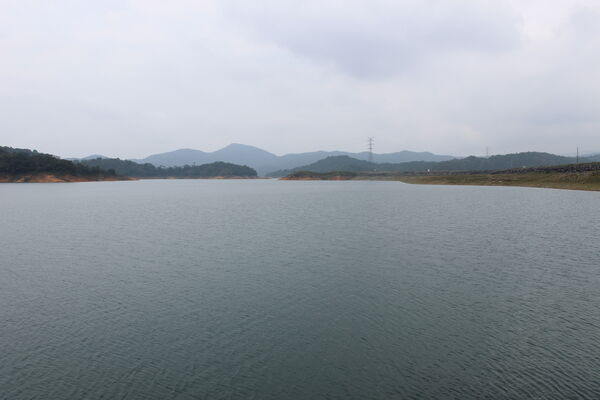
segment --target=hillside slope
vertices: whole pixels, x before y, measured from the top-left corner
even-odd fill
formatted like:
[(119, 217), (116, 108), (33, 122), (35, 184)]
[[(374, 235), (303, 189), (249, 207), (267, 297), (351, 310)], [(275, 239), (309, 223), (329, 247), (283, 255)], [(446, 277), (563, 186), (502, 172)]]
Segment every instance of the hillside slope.
[(119, 179), (114, 170), (105, 171), (100, 168), (88, 166), (59, 158), (53, 155), (38, 152), (34, 150), (22, 149), (18, 149), (7, 147), (0, 147), (0, 182), (57, 182), (80, 181), (111, 180)]
[(470, 156), (463, 159), (456, 159), (447, 161), (435, 162), (418, 161), (402, 163), (373, 163), (344, 156), (329, 157), (312, 164), (288, 170), (280, 170), (268, 175), (272, 177), (282, 177), (298, 171), (307, 171), (324, 173), (335, 171), (363, 172), (368, 171), (385, 171), (408, 172), (437, 171), (474, 171), (497, 170), (565, 164), (573, 163), (575, 159), (547, 153), (535, 152), (526, 152), (503, 155), (498, 155), (487, 158)]
[[(350, 156), (356, 159), (367, 160), (369, 156), (367, 152), (355, 153), (336, 151), (322, 151), (288, 154), (279, 156), (256, 147), (240, 144), (232, 144), (224, 148), (211, 153), (192, 149), (184, 149), (152, 155), (146, 158), (132, 161), (143, 164), (150, 163), (156, 166), (163, 166), (167, 167), (210, 163), (220, 161), (249, 166), (257, 170), (258, 174), (263, 175), (277, 170), (290, 169), (313, 163), (331, 156)], [(379, 154), (374, 154), (374, 159), (379, 162), (439, 161), (454, 159), (450, 156), (443, 156), (425, 152), (418, 152), (402, 151), (397, 153)]]
[(187, 165), (180, 167), (157, 167), (149, 163), (141, 164), (127, 160), (98, 158), (98, 159), (80, 161), (85, 166), (114, 170), (116, 173), (137, 178), (164, 178), (168, 177), (183, 178), (200, 178), (223, 177), (240, 177), (249, 178), (257, 176), (257, 172), (252, 168), (245, 166), (222, 162), (216, 162), (200, 165)]

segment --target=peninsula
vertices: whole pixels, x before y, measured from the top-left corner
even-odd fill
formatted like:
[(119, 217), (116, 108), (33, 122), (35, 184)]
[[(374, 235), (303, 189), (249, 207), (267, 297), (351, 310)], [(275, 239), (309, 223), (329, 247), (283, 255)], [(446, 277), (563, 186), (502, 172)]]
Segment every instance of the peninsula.
[(73, 162), (68, 160), (64, 160), (52, 155), (38, 152), (34, 150), (22, 149), (18, 149), (7, 147), (0, 147), (0, 183), (23, 182), (76, 182), (99, 181), (131, 180), (131, 178), (118, 175), (114, 170), (105, 170), (95, 167), (91, 167)]
[(544, 167), (521, 168), (495, 171), (458, 171), (446, 172), (438, 171), (434, 173), (386, 172), (373, 172), (363, 171), (359, 172), (337, 171), (323, 173), (304, 171), (299, 171), (279, 179), (286, 180), (369, 180), (398, 181), (411, 184), (453, 185), (505, 186), (549, 188), (577, 190), (600, 191), (600, 162), (591, 162), (593, 163), (573, 164)]
[(174, 167), (166, 167), (156, 166), (150, 163), (139, 163), (129, 160), (123, 160), (116, 158), (97, 158), (95, 159), (82, 160), (77, 163), (90, 168), (99, 168), (103, 170), (114, 170), (118, 175), (128, 176), (140, 179), (244, 179), (257, 178), (257, 173), (255, 169), (244, 165), (239, 165), (220, 161), (198, 165), (186, 165)]
[(152, 179), (240, 179), (257, 178), (257, 172), (250, 167), (222, 162), (216, 162), (200, 165), (187, 165), (179, 167), (157, 167), (151, 164), (141, 164), (126, 160), (101, 158), (75, 161), (65, 160), (50, 154), (40, 153), (34, 150), (0, 147), (0, 183), (19, 182), (17, 183), (64, 182), (110, 181), (123, 180)]

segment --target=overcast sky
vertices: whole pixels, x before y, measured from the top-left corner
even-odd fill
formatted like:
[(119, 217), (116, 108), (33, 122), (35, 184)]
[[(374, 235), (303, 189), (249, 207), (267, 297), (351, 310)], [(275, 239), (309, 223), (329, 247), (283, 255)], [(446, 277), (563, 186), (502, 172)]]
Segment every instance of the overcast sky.
[(458, 155), (500, 153), (534, 150), (573, 154), (577, 145), (584, 151), (600, 151), (600, 0), (405, 0), (274, 0), (270, 1), (226, 0), (205, 1), (175, 0), (0, 0), (0, 145), (31, 148), (64, 156), (83, 156), (94, 153), (123, 157), (140, 157), (183, 147), (212, 151), (233, 142), (255, 145), (278, 154), (317, 150), (364, 151), (368, 135), (376, 137), (376, 152), (415, 150)]

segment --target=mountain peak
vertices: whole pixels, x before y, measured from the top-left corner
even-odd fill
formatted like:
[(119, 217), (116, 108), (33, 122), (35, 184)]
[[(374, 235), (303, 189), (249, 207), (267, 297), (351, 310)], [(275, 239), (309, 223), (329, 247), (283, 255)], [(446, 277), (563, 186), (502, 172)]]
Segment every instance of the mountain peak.
[(217, 153), (223, 151), (251, 151), (265, 153), (271, 154), (271, 153), (267, 151), (254, 146), (237, 143), (232, 143), (228, 145), (219, 150), (218, 150), (213, 153)]
[[(337, 151), (321, 151), (305, 153), (288, 154), (279, 156), (257, 147), (239, 143), (233, 143), (213, 152), (203, 152), (199, 150), (187, 149), (181, 149), (166, 153), (156, 154), (139, 161), (152, 163), (156, 165), (175, 166), (209, 163), (219, 161), (229, 162), (242, 165), (247, 165), (257, 170), (260, 175), (279, 170), (292, 168), (313, 163), (330, 156), (349, 156), (348, 163), (353, 158), (365, 161), (370, 159), (368, 152), (352, 153)], [(385, 162), (392, 163), (414, 161), (444, 161), (453, 158), (449, 156), (441, 156), (428, 153), (419, 153), (404, 151), (399, 153), (373, 154), (373, 161), (381, 163)]]
[(257, 148), (257, 147), (249, 145), (242, 144), (240, 143), (231, 143), (223, 148), (223, 149), (230, 148)]

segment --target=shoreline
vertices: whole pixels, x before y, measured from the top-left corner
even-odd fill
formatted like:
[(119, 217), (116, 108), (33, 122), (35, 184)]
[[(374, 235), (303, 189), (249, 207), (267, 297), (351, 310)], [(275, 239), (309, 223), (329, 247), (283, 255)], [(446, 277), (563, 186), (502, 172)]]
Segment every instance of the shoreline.
[[(584, 172), (536, 172), (514, 173), (468, 173), (446, 174), (404, 174), (380, 172), (366, 173), (344, 172), (318, 173), (304, 172), (282, 178), (278, 180), (294, 181), (396, 181), (408, 184), (429, 185), (486, 186), (521, 187), (543, 188), (567, 190), (600, 191), (600, 173), (596, 171), (588, 171)], [(248, 180), (258, 180), (273, 179), (266, 177), (229, 177), (225, 176), (205, 177), (127, 177), (120, 176), (100, 177), (90, 177), (70, 175), (44, 174), (26, 174), (13, 176), (5, 175), (0, 175), (0, 183), (61, 183), (130, 181), (147, 180), (235, 180), (239, 179)]]
[(408, 184), (447, 185), (480, 186), (522, 187), (590, 191), (600, 191), (600, 175), (588, 173), (527, 173), (525, 174), (484, 174), (462, 175), (450, 175), (406, 176), (398, 177), (397, 180)]
[(313, 181), (317, 180), (332, 181), (366, 180), (377, 181), (397, 181), (409, 184), (442, 185), (486, 186), (524, 187), (571, 190), (600, 191), (600, 174), (596, 171), (587, 171), (585, 172), (535, 172), (513, 173), (468, 173), (446, 174), (404, 174), (379, 172), (369, 173), (340, 172), (322, 173), (314, 173), (304, 172), (281, 178), (281, 180), (298, 181)]
[(0, 175), (0, 183), (70, 183), (93, 182), (99, 182), (106, 181), (110, 182), (119, 181), (157, 180), (181, 180), (185, 179), (194, 180), (202, 179), (207, 180), (233, 180), (242, 179), (246, 180), (259, 179), (269, 179), (271, 178), (259, 177), (224, 176), (206, 177), (176, 177), (172, 176), (166, 177), (133, 177), (119, 176), (97, 177), (89, 177), (72, 175), (46, 174), (20, 174), (18, 175)]
[(118, 176), (80, 176), (68, 174), (63, 175), (61, 174), (56, 174), (42, 173), (40, 174), (30, 174), (8, 175), (0, 175), (0, 183), (64, 183), (87, 182), (114, 181), (127, 181), (134, 180), (133, 178)]
[(265, 177), (259, 177), (229, 176), (225, 176), (203, 177), (185, 177), (169, 176), (167, 177), (136, 177), (133, 179), (140, 180), (182, 180), (186, 179), (191, 180), (251, 180), (272, 179)]

